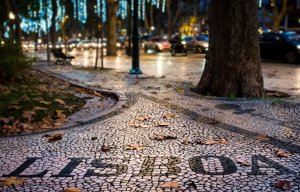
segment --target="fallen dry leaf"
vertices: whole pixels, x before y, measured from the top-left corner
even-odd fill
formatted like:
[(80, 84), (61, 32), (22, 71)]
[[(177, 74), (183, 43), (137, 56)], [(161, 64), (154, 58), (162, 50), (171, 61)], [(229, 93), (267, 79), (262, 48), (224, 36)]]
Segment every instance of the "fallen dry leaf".
[(79, 109), (88, 109), (90, 107), (86, 106), (84, 106)]
[(160, 78), (165, 78), (167, 76), (164, 75)]
[(165, 84), (165, 87), (170, 88), (173, 86), (170, 84)]
[(291, 181), (281, 180), (277, 180), (275, 186), (276, 187), (281, 188), (285, 190), (289, 190), (292, 189)]
[(103, 95), (94, 90), (93, 92), (95, 96), (100, 96), (101, 97)]
[(68, 188), (63, 191), (64, 192), (81, 192), (81, 189), (77, 188)]
[(227, 146), (228, 142), (229, 141), (223, 140), (222, 140), (220, 136), (218, 136), (219, 140), (217, 140), (217, 141), (213, 139), (213, 140), (202, 141), (198, 140), (197, 143), (198, 144), (202, 144), (200, 145), (204, 144), (206, 145), (217, 144), (226, 144)]
[(17, 106), (9, 106), (8, 109), (19, 109), (21, 107)]
[(32, 119), (32, 115), (35, 115), (36, 114), (35, 111), (22, 111), (23, 114), (22, 115), (23, 118), (28, 119), (29, 123)]
[(171, 187), (178, 191), (183, 191), (183, 189), (179, 188), (179, 183), (171, 181), (168, 182), (160, 185), (159, 186), (159, 187), (164, 188), (171, 188)]
[(187, 145), (189, 144), (187, 143), (189, 142), (185, 141), (183, 142), (182, 143), (182, 144)]
[(247, 161), (238, 160), (236, 161), (242, 165), (240, 166), (252, 166), (250, 165), (252, 164)]
[(131, 124), (129, 124), (129, 126), (133, 126), (137, 128), (139, 127), (144, 128), (148, 128), (151, 126), (142, 124), (133, 123)]
[(54, 134), (49, 136), (50, 138), (48, 140), (49, 143), (51, 143), (62, 139), (63, 133), (56, 133)]
[(276, 75), (271, 73), (270, 73), (269, 72), (268, 77), (274, 77)]
[(177, 137), (176, 136), (168, 135), (166, 136), (158, 135), (154, 137), (154, 139), (159, 140), (164, 140), (173, 139), (177, 139)]
[(6, 118), (0, 117), (0, 121), (2, 121), (7, 124), (11, 121), (15, 120), (14, 119), (14, 117), (10, 117)]
[(71, 112), (73, 111), (75, 106), (66, 106), (65, 104), (64, 108), (69, 109), (70, 113)]
[(183, 82), (181, 81), (179, 81), (176, 83), (182, 86), (183, 84)]
[(162, 126), (169, 126), (171, 124), (169, 123), (160, 123), (157, 125)]
[(213, 117), (209, 123), (210, 124), (218, 124), (220, 122), (218, 121), (214, 118)]
[(290, 153), (286, 153), (282, 150), (278, 149), (276, 152), (276, 156), (279, 157), (289, 157), (292, 155)]
[(133, 149), (137, 149), (137, 151), (139, 151), (147, 148), (145, 147), (141, 147), (140, 144), (131, 144), (127, 146), (124, 150)]
[(17, 177), (12, 177), (2, 180), (0, 180), (1, 181), (0, 183), (0, 187), (5, 186), (14, 185), (14, 187), (18, 187), (17, 186), (26, 182), (28, 181), (25, 179), (17, 179)]
[(158, 94), (158, 93), (154, 91), (155, 92), (150, 92), (153, 94)]
[(134, 84), (135, 85), (136, 85), (141, 81), (137, 79)]
[(101, 108), (108, 107), (108, 105), (107, 104), (104, 104), (99, 106)]
[(28, 129), (32, 129), (35, 128), (31, 125), (27, 123), (20, 123), (22, 124), (18, 124), (23, 127), (24, 130)]
[(53, 102), (40, 101), (40, 103), (48, 105), (52, 103)]
[(173, 117), (176, 115), (174, 114), (167, 114), (163, 116), (168, 119), (168, 118)]
[(34, 111), (43, 110), (41, 111), (46, 111), (47, 109), (48, 108), (44, 108), (35, 106), (32, 110)]
[(124, 104), (123, 107), (129, 107), (129, 105), (128, 104)]
[(266, 140), (264, 141), (269, 141), (270, 139), (265, 136), (267, 135), (258, 135), (252, 138), (257, 139), (261, 141)]
[(63, 105), (65, 105), (65, 102), (63, 100), (59, 99), (55, 99), (55, 101)]
[(109, 151), (110, 149), (110, 147), (103, 145), (101, 148), (102, 151), (105, 152)]
[(146, 117), (136, 117), (135, 120), (137, 120), (141, 121), (148, 120), (150, 118), (148, 117), (144, 116)]

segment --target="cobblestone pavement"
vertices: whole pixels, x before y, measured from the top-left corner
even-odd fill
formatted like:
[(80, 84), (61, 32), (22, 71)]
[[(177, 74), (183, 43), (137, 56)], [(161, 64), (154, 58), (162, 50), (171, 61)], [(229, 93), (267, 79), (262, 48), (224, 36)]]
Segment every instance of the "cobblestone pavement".
[[(175, 191), (175, 189), (163, 189), (158, 185), (171, 181), (178, 182), (181, 189), (188, 191), (283, 191), (274, 187), (277, 179), (292, 181), (293, 189), (284, 191), (300, 191), (300, 168), (299, 111), (299, 100), (297, 96), (291, 99), (277, 100), (255, 99), (237, 99), (233, 100), (199, 96), (189, 91), (188, 84), (193, 82), (166, 75), (166, 78), (157, 78), (122, 80), (124, 74), (122, 70), (114, 70), (97, 73), (91, 71), (77, 70), (70, 66), (55, 67), (51, 65), (40, 65), (38, 66), (66, 77), (79, 79), (83, 84), (99, 84), (104, 88), (110, 88), (116, 91), (123, 91), (127, 94), (129, 107), (124, 107), (88, 122), (65, 129), (63, 139), (49, 144), (42, 134), (0, 138), (0, 175), (2, 179), (12, 176), (26, 178), (27, 182), (15, 188), (12, 186), (0, 187), (0, 191), (61, 191), (69, 187), (76, 187), (86, 191)], [(219, 138), (227, 140), (228, 144), (201, 145), (196, 143), (197, 140), (205, 141)], [(134, 118), (146, 116), (150, 118), (142, 122), (150, 128), (135, 128), (130, 126), (131, 123), (142, 123)], [(177, 136), (177, 139), (160, 141), (153, 139), (156, 135), (168, 135)], [(134, 150), (123, 150), (128, 144), (139, 144), (146, 148), (140, 151)], [(292, 153), (291, 157), (276, 157), (275, 152), (279, 149)], [(254, 138), (259, 135), (266, 135), (270, 139), (261, 141)], [(107, 152), (101, 152), (101, 145), (111, 146), (111, 150)], [(238, 160), (249, 161), (252, 166), (242, 166)], [(167, 119), (163, 115), (174, 112), (175, 116)], [(210, 124), (212, 117), (221, 122), (217, 124)], [(159, 123), (169, 123), (169, 126), (155, 126)], [(170, 84), (170, 89), (164, 86)], [(184, 87), (184, 91), (177, 88)], [(188, 142), (187, 146), (182, 142)], [(106, 78), (106, 82), (101, 79)]]

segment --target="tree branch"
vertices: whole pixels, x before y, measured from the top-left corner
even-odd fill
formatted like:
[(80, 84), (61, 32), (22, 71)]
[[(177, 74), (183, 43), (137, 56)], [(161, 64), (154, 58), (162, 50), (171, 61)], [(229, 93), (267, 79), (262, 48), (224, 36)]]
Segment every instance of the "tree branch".
[(283, 3), (283, 7), (281, 13), (280, 12), (279, 16), (280, 21), (286, 14), (290, 9), (290, 7), (287, 7), (287, 0), (284, 0)]
[(273, 16), (266, 12), (262, 6), (261, 9), (264, 15), (268, 17), (273, 20)]
[(273, 17), (276, 17), (274, 18), (278, 17), (278, 10), (276, 2), (276, 0), (271, 0), (271, 1), (273, 5)]
[(173, 28), (176, 23), (177, 17), (178, 19), (179, 11), (180, 13), (181, 0), (179, 0), (178, 4), (178, 8), (173, 22), (172, 27)]

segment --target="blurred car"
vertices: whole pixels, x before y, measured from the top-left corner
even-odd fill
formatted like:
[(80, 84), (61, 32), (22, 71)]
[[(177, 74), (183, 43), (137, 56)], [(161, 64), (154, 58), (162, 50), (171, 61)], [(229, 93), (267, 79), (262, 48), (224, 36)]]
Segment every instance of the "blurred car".
[(192, 36), (184, 37), (184, 40), (182, 42), (186, 47), (187, 51), (196, 51), (198, 53), (203, 53), (208, 51), (209, 45), (208, 40), (209, 42), (209, 38), (204, 35), (200, 35), (196, 36)]
[(121, 38), (117, 38), (117, 44), (116, 42), (117, 49), (121, 49), (126, 47), (126, 37), (119, 37)]
[(78, 46), (79, 49), (83, 49), (86, 50), (91, 49), (95, 49), (97, 45), (96, 42), (89, 40), (85, 40), (81, 42), (80, 42)]
[(300, 56), (300, 42), (296, 33), (296, 32), (291, 31), (288, 31), (284, 32), (269, 32), (263, 35), (263, 37), (260, 42), (260, 48), (261, 58), (266, 59), (285, 59), (288, 63), (292, 64), (293, 63), (299, 62)]
[(79, 43), (81, 42), (76, 39), (72, 39), (68, 41), (67, 44), (69, 50), (73, 50), (75, 48), (79, 48)]
[(144, 51), (147, 52), (149, 50), (155, 50), (153, 51), (157, 52), (165, 50), (170, 50), (171, 45), (168, 41), (163, 38), (150, 38), (148, 42), (145, 43), (144, 47)]
[(32, 49), (35, 49), (35, 42), (33, 41), (28, 41), (30, 42), (26, 42), (22, 43), (22, 46), (25, 51)]

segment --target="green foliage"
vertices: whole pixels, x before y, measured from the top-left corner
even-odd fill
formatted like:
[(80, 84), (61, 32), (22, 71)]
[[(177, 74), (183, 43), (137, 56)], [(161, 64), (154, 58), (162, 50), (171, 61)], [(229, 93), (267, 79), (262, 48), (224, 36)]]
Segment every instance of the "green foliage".
[(234, 94), (233, 93), (232, 91), (229, 96), (229, 100), (234, 100), (235, 98)]
[(209, 92), (207, 92), (207, 96), (209, 96)]
[(0, 80), (13, 78), (18, 76), (19, 75), (24, 72), (24, 70), (32, 66), (33, 62), (35, 62), (35, 58), (33, 59), (28, 59), (27, 56), (22, 53), (22, 51), (21, 47), (19, 43), (15, 44), (12, 44), (8, 42), (3, 45), (3, 47), (0, 47)]

